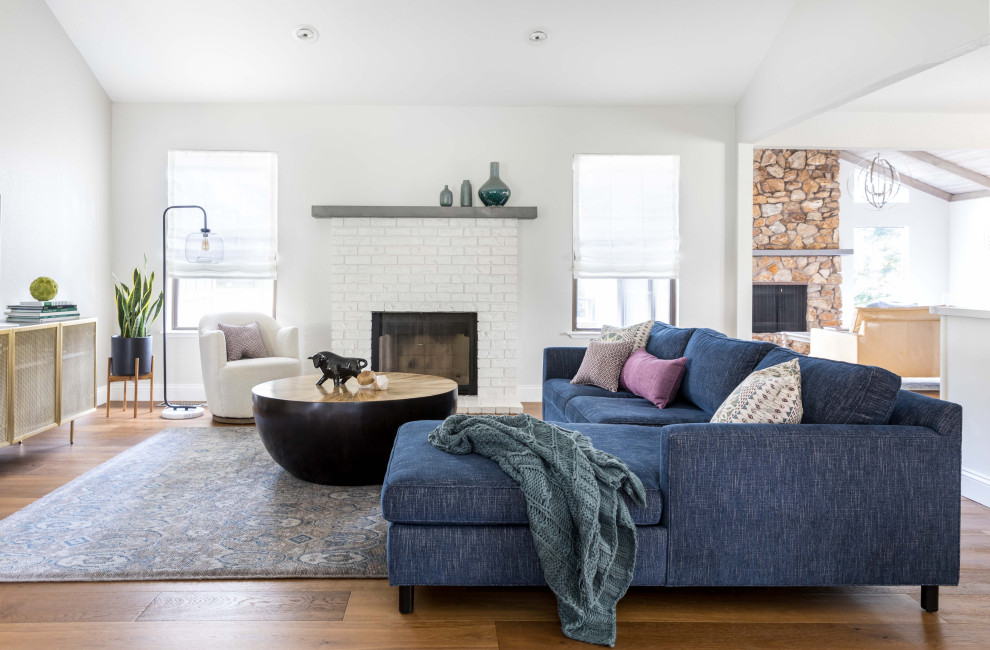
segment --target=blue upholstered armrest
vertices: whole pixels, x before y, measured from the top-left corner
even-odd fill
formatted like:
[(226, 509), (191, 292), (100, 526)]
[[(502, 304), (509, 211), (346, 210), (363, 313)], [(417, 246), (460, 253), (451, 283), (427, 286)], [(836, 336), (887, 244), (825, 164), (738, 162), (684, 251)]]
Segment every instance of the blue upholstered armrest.
[(586, 352), (586, 347), (549, 347), (544, 349), (543, 381), (556, 378), (571, 379), (577, 374)]
[(960, 405), (950, 402), (922, 395), (904, 390), (899, 390), (889, 424), (895, 425), (907, 425), (928, 427), (940, 435), (961, 437), (962, 425), (962, 409)]
[(668, 585), (746, 585), (957, 584), (959, 568), (960, 481), (961, 437), (958, 430), (948, 425), (941, 434), (925, 426), (885, 425), (764, 425), (680, 424), (662, 429), (661, 486), (664, 496), (663, 521), (669, 532)]

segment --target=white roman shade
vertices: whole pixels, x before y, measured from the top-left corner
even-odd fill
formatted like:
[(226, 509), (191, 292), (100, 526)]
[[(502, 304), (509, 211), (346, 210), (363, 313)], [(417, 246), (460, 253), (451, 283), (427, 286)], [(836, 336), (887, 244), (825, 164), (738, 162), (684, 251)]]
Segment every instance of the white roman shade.
[(185, 255), (185, 239), (189, 233), (198, 231), (203, 227), (202, 214), (197, 210), (174, 210), (169, 213), (167, 231), (168, 275), (173, 278), (257, 278), (274, 279), (276, 274), (277, 230), (277, 155), (271, 152), (195, 151), (179, 150), (168, 153), (168, 205), (200, 205), (207, 211), (209, 230), (223, 237), (225, 248), (223, 263), (197, 264), (187, 262)]
[(576, 155), (574, 162), (574, 250), (573, 273), (575, 278), (676, 278), (678, 269), (678, 197), (679, 157), (672, 155)]

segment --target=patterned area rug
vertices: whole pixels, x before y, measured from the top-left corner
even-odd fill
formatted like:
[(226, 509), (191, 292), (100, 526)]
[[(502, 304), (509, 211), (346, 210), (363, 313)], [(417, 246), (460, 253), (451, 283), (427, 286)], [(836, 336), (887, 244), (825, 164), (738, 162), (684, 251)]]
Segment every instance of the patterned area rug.
[(0, 582), (41, 581), (115, 581), (134, 580), (322, 577), (385, 577), (386, 525), (380, 511), (380, 486), (342, 487), (316, 485), (293, 478), (270, 458), (254, 427), (170, 429), (148, 439), (0, 522)]

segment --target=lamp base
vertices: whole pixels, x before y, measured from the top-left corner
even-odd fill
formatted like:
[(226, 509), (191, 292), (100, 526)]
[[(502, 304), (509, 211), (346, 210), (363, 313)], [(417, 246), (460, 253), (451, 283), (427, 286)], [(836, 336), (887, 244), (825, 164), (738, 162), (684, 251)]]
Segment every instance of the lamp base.
[(170, 406), (163, 409), (160, 416), (165, 419), (190, 419), (203, 416), (205, 412), (205, 408), (198, 406)]

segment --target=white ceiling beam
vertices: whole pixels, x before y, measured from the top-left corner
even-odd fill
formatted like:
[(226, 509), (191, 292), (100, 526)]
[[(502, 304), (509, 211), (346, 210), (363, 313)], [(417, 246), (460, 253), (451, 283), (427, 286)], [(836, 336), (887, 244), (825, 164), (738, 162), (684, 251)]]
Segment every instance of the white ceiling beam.
[(754, 144), (760, 148), (855, 150), (961, 150), (990, 149), (990, 119), (983, 113), (962, 114), (958, 113), (905, 113), (885, 112), (871, 113), (838, 110), (827, 112), (778, 133)]
[[(953, 201), (955, 195), (908, 176), (900, 172), (900, 179), (903, 184), (941, 199), (945, 201)], [(851, 152), (844, 150), (840, 152), (840, 159), (859, 165), (869, 164), (869, 161)]]
[[(884, 87), (974, 50), (990, 42), (990, 3), (985, 0), (873, 0), (866, 2), (859, 0), (798, 0), (736, 106), (738, 141), (749, 143), (765, 141), (769, 136)], [(835, 47), (844, 43), (855, 43), (856, 47)]]
[(977, 199), (990, 197), (990, 190), (981, 190), (977, 191), (955, 194), (949, 199), (952, 202)]
[(925, 151), (909, 151), (902, 151), (902, 153), (915, 159), (943, 170), (984, 187), (990, 188), (990, 177)]

